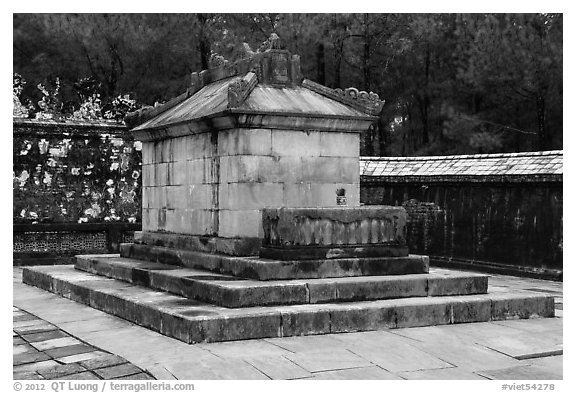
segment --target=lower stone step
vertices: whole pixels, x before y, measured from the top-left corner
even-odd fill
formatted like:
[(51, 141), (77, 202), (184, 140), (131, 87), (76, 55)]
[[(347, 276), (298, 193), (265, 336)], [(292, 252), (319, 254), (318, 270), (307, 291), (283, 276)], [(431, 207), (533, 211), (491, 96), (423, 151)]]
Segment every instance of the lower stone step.
[(409, 298), (346, 303), (240, 308), (233, 309), (216, 306), (120, 281), (76, 270), (72, 265), (28, 267), (23, 270), (23, 280), (25, 284), (33, 285), (128, 320), (166, 335), (188, 343), (225, 341), (247, 339), (347, 332), (486, 321), (514, 318), (545, 317), (554, 317), (554, 296), (529, 293), (491, 293), (479, 295)]
[(328, 303), (415, 297), (480, 294), (488, 291), (488, 275), (445, 270), (426, 274), (413, 274), (397, 276), (371, 276), (271, 281), (263, 281), (246, 279), (188, 268), (108, 255), (77, 256), (76, 269), (172, 293), (178, 295), (230, 308), (278, 305)]
[(198, 268), (239, 277), (260, 280), (277, 280), (327, 278), (360, 276), (383, 275), (424, 274), (429, 271), (429, 260), (428, 256), (412, 255), (401, 257), (354, 258), (285, 261), (266, 259), (255, 257), (239, 257), (178, 249), (131, 243), (120, 244), (120, 255), (123, 257), (193, 268)]

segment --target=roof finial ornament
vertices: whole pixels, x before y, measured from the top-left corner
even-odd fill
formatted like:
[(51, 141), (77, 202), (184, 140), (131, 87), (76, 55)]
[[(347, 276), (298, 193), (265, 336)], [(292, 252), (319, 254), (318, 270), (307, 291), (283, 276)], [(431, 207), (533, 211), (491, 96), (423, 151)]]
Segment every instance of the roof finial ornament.
[(275, 49), (283, 49), (282, 46), (283, 46), (281, 41), (279, 37), (276, 33), (271, 33), (270, 37), (265, 41), (262, 43), (258, 50), (258, 52), (264, 52), (268, 50)]
[(226, 65), (228, 62), (223, 56), (212, 50), (211, 53), (208, 63), (209, 67), (209, 69), (218, 68)]

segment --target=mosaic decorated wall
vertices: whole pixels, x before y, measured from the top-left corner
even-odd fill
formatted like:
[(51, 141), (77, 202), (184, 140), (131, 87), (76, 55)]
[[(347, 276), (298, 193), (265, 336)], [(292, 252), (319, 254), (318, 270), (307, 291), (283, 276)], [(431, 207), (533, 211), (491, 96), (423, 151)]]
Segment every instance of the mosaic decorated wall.
[(49, 223), (70, 223), (141, 222), (141, 144), (133, 140), (123, 125), (104, 123), (38, 121), (15, 119), (13, 133), (13, 224)]

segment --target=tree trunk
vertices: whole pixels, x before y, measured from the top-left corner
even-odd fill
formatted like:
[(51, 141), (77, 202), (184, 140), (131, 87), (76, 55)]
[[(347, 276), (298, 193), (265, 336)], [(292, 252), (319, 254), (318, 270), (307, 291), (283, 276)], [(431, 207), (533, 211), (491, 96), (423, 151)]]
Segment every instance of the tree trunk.
[(370, 39), (368, 23), (368, 14), (364, 14), (364, 31), (363, 36), (364, 34), (363, 57), (363, 83), (365, 91), (370, 91), (371, 89), (370, 64), (369, 59), (370, 61)]
[(335, 53), (335, 65), (334, 84), (333, 88), (343, 88), (341, 79), (341, 68), (343, 56), (343, 41), (341, 41), (334, 47)]
[(203, 70), (208, 69), (210, 54), (211, 49), (210, 48), (210, 44), (207, 36), (206, 29), (206, 21), (207, 19), (205, 15), (198, 13), (197, 16), (199, 23), (200, 27), (199, 40), (199, 49), (201, 61), (201, 69)]
[(425, 64), (425, 79), (424, 94), (421, 111), (423, 127), (422, 131), (422, 145), (428, 145), (429, 141), (429, 106), (430, 102), (428, 91), (429, 82), (430, 66), (430, 49), (428, 44), (426, 45)]
[(538, 123), (538, 150), (545, 150), (548, 145), (546, 123), (546, 106), (545, 97), (539, 93), (536, 98), (537, 111)]
[(321, 42), (317, 44), (316, 51), (317, 76), (317, 83), (324, 85), (326, 84), (325, 79), (325, 51), (324, 44), (325, 43)]

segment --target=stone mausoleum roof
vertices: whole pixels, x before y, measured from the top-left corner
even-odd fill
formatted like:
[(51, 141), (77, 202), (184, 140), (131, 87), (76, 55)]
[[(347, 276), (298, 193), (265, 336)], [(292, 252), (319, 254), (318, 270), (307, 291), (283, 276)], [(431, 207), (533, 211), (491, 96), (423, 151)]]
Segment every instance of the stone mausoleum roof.
[[(261, 125), (265, 128), (273, 127), (281, 119), (291, 118), (290, 123), (300, 124), (293, 119), (298, 119), (310, 126), (315, 122), (311, 130), (322, 126), (318, 119), (340, 122), (336, 127), (332, 124), (330, 128), (338, 130), (349, 131), (362, 129), (368, 124), (376, 120), (384, 104), (375, 93), (360, 91), (354, 88), (340, 89), (331, 89), (302, 77), (300, 69), (300, 57), (282, 49), (277, 36), (273, 34), (267, 42), (255, 53), (246, 45), (238, 60), (232, 63), (217, 55), (212, 56), (209, 70), (191, 74), (190, 87), (181, 95), (158, 107), (138, 111), (128, 115), (126, 121), (137, 137), (149, 140), (215, 129), (239, 127), (237, 119), (241, 116), (240, 127)], [(182, 125), (188, 125), (188, 130), (174, 128)], [(262, 116), (268, 117), (262, 121)], [(193, 129), (189, 124), (195, 124)]]
[(368, 181), (383, 181), (392, 182), (415, 181), (556, 181), (562, 181), (563, 167), (563, 150), (515, 153), (462, 155), (414, 157), (360, 157), (360, 173), (363, 180)]

